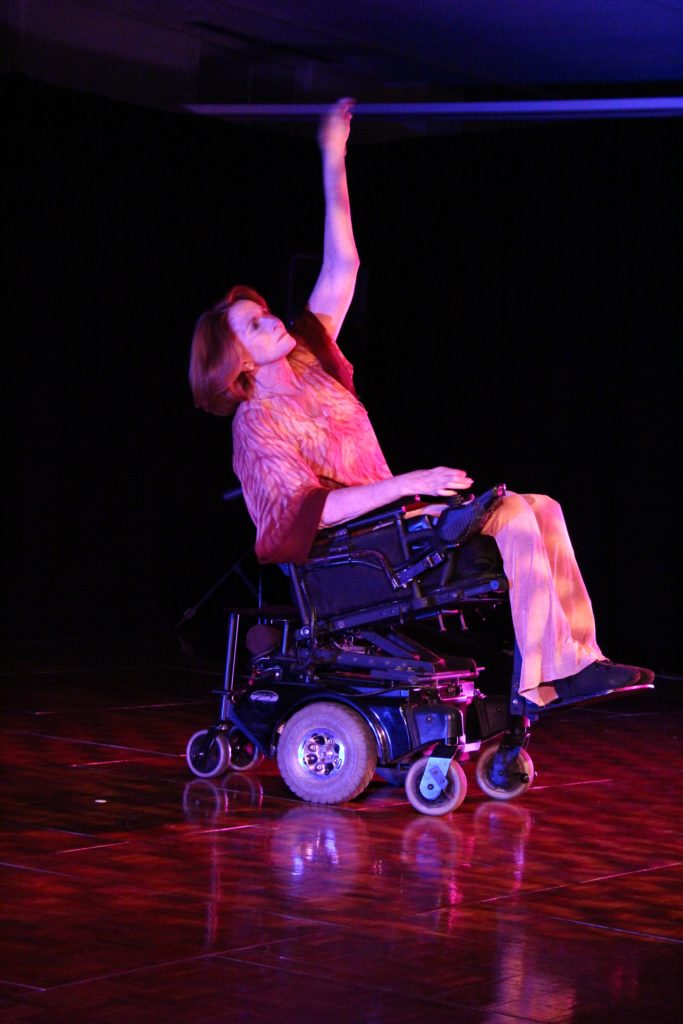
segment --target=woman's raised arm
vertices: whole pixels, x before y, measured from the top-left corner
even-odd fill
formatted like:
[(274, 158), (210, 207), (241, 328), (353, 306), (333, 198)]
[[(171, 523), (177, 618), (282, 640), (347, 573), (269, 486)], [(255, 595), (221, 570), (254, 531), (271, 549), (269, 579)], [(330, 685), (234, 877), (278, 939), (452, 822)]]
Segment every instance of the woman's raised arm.
[(336, 339), (353, 297), (359, 261), (353, 233), (345, 162), (346, 146), (349, 135), (353, 101), (347, 98), (339, 101), (323, 116), (318, 134), (318, 141), (321, 149), (325, 208), (323, 265), (308, 302), (308, 307), (321, 321), (332, 338)]

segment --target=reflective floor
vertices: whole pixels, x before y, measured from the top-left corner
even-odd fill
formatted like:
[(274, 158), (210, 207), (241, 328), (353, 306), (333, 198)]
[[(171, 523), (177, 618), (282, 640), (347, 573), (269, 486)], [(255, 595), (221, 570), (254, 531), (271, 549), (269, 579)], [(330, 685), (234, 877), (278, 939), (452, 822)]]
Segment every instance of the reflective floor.
[(215, 721), (220, 665), (183, 656), (172, 640), (155, 644), (15, 645), (4, 649), (2, 679), (2, 753), (0, 1022), (182, 1023), (331, 1021), (335, 1024), (521, 1024), (528, 1022), (648, 1021), (677, 1024), (683, 1019), (683, 687), (660, 680), (656, 691), (589, 707), (550, 712), (533, 726), (530, 750), (538, 773), (533, 788), (515, 802), (492, 802), (475, 786), (473, 761), (464, 765), (470, 787), (462, 807), (446, 817), (430, 818), (413, 811), (402, 791), (377, 778), (356, 802), (329, 808), (305, 804), (288, 792), (271, 761), (248, 773), (231, 773), (214, 782), (196, 779), (187, 770), (183, 751), (189, 735)]

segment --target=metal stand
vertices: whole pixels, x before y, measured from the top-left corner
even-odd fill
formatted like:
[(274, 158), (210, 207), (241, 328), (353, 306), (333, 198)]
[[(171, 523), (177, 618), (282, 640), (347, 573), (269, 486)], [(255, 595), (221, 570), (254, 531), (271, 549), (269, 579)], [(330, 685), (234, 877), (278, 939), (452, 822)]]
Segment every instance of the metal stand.
[(208, 600), (225, 582), (232, 574), (236, 574), (242, 581), (256, 600), (259, 607), (262, 603), (262, 574), (259, 570), (257, 587), (252, 583), (242, 570), (242, 564), (253, 551), (250, 546), (240, 557), (208, 591), (200, 598), (198, 602), (186, 610), (181, 618), (173, 628), (177, 630), (193, 619), (197, 612)]

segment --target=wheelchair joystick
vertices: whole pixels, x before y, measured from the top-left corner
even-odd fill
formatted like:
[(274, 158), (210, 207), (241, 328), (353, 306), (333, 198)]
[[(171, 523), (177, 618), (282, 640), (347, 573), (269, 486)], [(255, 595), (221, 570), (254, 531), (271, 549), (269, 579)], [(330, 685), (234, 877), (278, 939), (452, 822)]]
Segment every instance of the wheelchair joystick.
[(506, 488), (504, 484), (499, 484), (491, 488), (465, 505), (458, 507), (446, 509), (439, 518), (436, 528), (436, 533), (440, 540), (452, 546), (457, 546), (463, 543), (475, 533), (480, 531), (501, 499), (506, 494)]

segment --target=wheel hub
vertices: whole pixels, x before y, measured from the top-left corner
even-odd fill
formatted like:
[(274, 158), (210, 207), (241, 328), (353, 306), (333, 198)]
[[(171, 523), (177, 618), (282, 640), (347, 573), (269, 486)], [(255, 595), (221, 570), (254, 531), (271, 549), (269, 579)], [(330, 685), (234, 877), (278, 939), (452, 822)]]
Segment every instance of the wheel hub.
[(490, 766), (489, 776), (493, 785), (504, 789), (519, 781), (528, 782), (528, 776), (523, 779), (516, 760), (522, 748), (518, 746), (513, 748), (499, 748)]
[(345, 757), (345, 749), (341, 740), (328, 731), (316, 730), (307, 733), (299, 744), (298, 751), (298, 760), (301, 767), (312, 776), (326, 779), (337, 773), (343, 768)]

